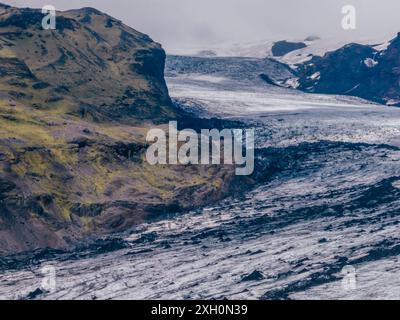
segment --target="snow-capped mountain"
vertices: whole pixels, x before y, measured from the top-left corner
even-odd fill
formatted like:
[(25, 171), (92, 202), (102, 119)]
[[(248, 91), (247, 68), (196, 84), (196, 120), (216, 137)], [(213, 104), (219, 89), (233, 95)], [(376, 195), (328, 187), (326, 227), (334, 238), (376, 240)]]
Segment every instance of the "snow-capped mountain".
[[(348, 95), (360, 97), (377, 103), (396, 106), (400, 105), (400, 91), (398, 87), (400, 79), (400, 34), (393, 39), (386, 41), (382, 39), (360, 39), (353, 43), (349, 43), (345, 40), (331, 39), (321, 39), (317, 37), (308, 37), (302, 40), (287, 40), (227, 46), (223, 45), (205, 50), (192, 49), (181, 52), (186, 58), (180, 56), (179, 63), (173, 63), (174, 59), (170, 60), (170, 67), (177, 65), (184, 66), (184, 73), (200, 74), (204, 73), (222, 78), (243, 77), (251, 79), (256, 78), (270, 84), (297, 89), (307, 92), (316, 93)], [(167, 72), (175, 71), (168, 68)]]
[(400, 92), (399, 88), (400, 78), (400, 32), (394, 39), (380, 46), (366, 45), (351, 43), (337, 50), (326, 53), (323, 57), (315, 56), (310, 60), (302, 64), (297, 66), (298, 79), (296, 85), (298, 89), (314, 93), (343, 94), (357, 96), (383, 104), (400, 106)]
[[(202, 47), (195, 47), (181, 48), (178, 50), (170, 50), (168, 53), (172, 55), (178, 55), (216, 57), (238, 57), (261, 58), (273, 58), (281, 62), (289, 65), (293, 65), (311, 60), (315, 56), (323, 56), (326, 52), (334, 51), (344, 46), (349, 43), (349, 39), (327, 38), (320, 38), (316, 36), (310, 36), (304, 39), (288, 39), (264, 40), (246, 43), (239, 43), (231, 44), (229, 43), (210, 46), (206, 48)], [(382, 37), (380, 38), (367, 38), (355, 39), (357, 43), (374, 46), (378, 50), (382, 50), (387, 47), (389, 38)], [(292, 47), (292, 50), (288, 50), (284, 55), (274, 54), (274, 48), (285, 43), (287, 48)]]

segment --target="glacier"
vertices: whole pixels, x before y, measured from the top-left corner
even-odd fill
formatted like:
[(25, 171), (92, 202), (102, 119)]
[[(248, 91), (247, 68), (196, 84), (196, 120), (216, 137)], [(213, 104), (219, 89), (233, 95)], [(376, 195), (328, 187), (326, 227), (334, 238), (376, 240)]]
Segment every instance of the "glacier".
[[(256, 299), (400, 299), (400, 109), (378, 105), (353, 97), (308, 94), (267, 84), (254, 75), (254, 65), (238, 58), (217, 61), (213, 58), (205, 58), (200, 69), (197, 60), (184, 60), (186, 68), (179, 68), (180, 56), (169, 57), (166, 73), (170, 94), (178, 105), (199, 116), (239, 120), (256, 130), (256, 143), (259, 165), (256, 169), (262, 183), (256, 188), (235, 198), (230, 198), (208, 207), (177, 215), (171, 215), (160, 221), (141, 225), (127, 234), (116, 236), (125, 246), (100, 253), (89, 250), (79, 254), (53, 254), (46, 258), (36, 257), (27, 264), (11, 268), (3, 268), (0, 277), (0, 299)], [(49, 264), (56, 269), (56, 290), (40, 290), (43, 279), (41, 268)], [(350, 267), (354, 272), (354, 286), (346, 286), (343, 271)], [(262, 61), (264, 70), (271, 76), (278, 65)], [(223, 68), (215, 66), (222, 62)]]

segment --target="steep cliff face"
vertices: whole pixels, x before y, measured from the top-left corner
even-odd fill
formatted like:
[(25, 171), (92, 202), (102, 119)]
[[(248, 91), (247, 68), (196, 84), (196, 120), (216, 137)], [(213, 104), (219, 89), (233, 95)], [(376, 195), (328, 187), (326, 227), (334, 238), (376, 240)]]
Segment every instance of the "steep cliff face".
[(149, 218), (203, 204), (220, 198), (229, 193), (231, 182), (235, 178), (233, 168), (180, 166), (149, 166), (144, 157), (146, 146), (145, 137), (148, 129), (179, 117), (171, 102), (163, 76), (165, 55), (161, 47), (146, 36), (126, 26), (121, 22), (94, 9), (88, 8), (57, 13), (57, 30), (42, 30), (41, 23), (43, 16), (40, 11), (1, 6), (0, 11), (0, 254), (49, 247), (67, 247), (87, 238), (123, 231)]
[[(13, 66), (18, 77), (22, 77), (21, 82), (33, 90), (32, 96), (39, 99), (44, 96), (69, 106), (72, 112), (77, 112), (98, 120), (117, 119), (131, 120), (138, 119), (164, 120), (175, 116), (168, 93), (163, 74), (165, 59), (165, 54), (160, 45), (152, 41), (149, 37), (130, 28), (119, 21), (94, 9), (87, 8), (58, 13), (56, 21), (56, 30), (43, 30), (41, 23), (44, 15), (40, 11), (29, 9), (5, 8), (0, 15), (0, 57)], [(4, 72), (10, 77), (17, 76), (7, 67)]]
[(298, 66), (299, 81), (299, 89), (309, 92), (352, 95), (361, 97), (370, 100), (384, 104), (400, 106), (400, 91), (399, 87), (400, 79), (400, 33), (396, 38), (391, 41), (385, 50), (379, 51), (372, 46), (355, 44), (349, 44), (335, 51), (330, 52), (321, 57), (315, 57), (311, 60)]

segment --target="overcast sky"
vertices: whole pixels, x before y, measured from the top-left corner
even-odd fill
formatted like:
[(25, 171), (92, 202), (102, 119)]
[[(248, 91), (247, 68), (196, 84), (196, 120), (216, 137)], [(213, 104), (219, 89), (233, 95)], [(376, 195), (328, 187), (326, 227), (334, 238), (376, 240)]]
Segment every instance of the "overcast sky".
[[(7, 0), (0, 1), (14, 6), (35, 7), (41, 7), (47, 4), (52, 4), (59, 10), (89, 6), (97, 8), (121, 20), (132, 27), (151, 36), (155, 40), (163, 44), (166, 49), (176, 50), (180, 47), (205, 47), (223, 42), (250, 42), (260, 40), (300, 39), (310, 35), (317, 35), (321, 37), (334, 37), (345, 38), (355, 42), (358, 38), (380, 38), (384, 39), (393, 35), (400, 31), (400, 0), (262, 0)], [(342, 15), (341, 10), (343, 6), (351, 3), (357, 10), (357, 30), (343, 30), (341, 26)]]

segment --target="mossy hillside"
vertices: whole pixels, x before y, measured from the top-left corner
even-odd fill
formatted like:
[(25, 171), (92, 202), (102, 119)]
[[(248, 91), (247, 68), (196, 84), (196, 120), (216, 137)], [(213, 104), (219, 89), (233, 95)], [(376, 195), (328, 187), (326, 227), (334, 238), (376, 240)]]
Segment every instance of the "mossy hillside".
[[(39, 215), (37, 208), (29, 214), (36, 224), (49, 225), (49, 215), (53, 225), (68, 230), (79, 238), (88, 235), (98, 235), (121, 231), (154, 216), (152, 208), (166, 206), (173, 203), (181, 209), (187, 209), (201, 205), (213, 197), (217, 199), (225, 193), (224, 174), (231, 174), (231, 168), (187, 166), (150, 165), (146, 162), (144, 153), (146, 149), (145, 135), (150, 127), (137, 127), (108, 123), (96, 123), (68, 114), (49, 113), (18, 103), (11, 107), (7, 99), (0, 101), (0, 178), (16, 183), (16, 189), (7, 194), (8, 200), (21, 197), (23, 202), (28, 203), (35, 201), (35, 207), (41, 207)], [(119, 217), (120, 224), (114, 224), (112, 230), (108, 227), (109, 219), (115, 219)], [(102, 207), (98, 214), (92, 216), (92, 206)], [(134, 148), (131, 153), (125, 153), (123, 146)], [(84, 209), (82, 213), (77, 214), (74, 210), (77, 206)], [(26, 206), (21, 205), (20, 210), (30, 210)], [(46, 205), (41, 201), (44, 197), (47, 201)], [(131, 205), (126, 208), (127, 203)]]

